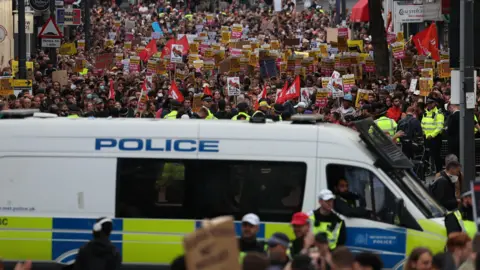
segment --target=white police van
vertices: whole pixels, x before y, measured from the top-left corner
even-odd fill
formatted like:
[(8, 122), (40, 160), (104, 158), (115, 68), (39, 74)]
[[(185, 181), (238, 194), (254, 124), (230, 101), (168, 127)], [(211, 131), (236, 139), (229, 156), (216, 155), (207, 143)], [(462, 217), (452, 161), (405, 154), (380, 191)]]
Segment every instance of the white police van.
[(111, 238), (121, 253), (125, 265), (165, 265), (182, 253), (182, 237), (200, 226), (200, 219), (228, 214), (238, 219), (245, 213), (255, 212), (261, 219), (259, 238), (268, 238), (273, 232), (282, 231), (292, 235), (288, 222), (296, 211), (313, 211), (317, 206), (317, 195), (321, 189), (334, 189), (336, 182), (342, 178), (348, 181), (351, 190), (359, 194), (373, 214), (364, 218), (345, 217), (347, 228), (347, 244), (354, 252), (373, 251), (381, 255), (387, 269), (402, 269), (407, 254), (416, 246), (427, 246), (435, 252), (443, 250), (446, 238), (446, 232), (443, 223), (445, 212), (427, 193), (411, 172), (412, 164), (370, 119), (356, 123), (358, 132), (338, 125), (300, 121), (277, 123), (250, 123), (242, 121), (225, 121), (185, 120), (171, 121), (152, 119), (78, 119), (34, 117), (0, 120), (0, 256), (7, 261), (30, 259), (38, 263), (73, 263), (79, 247), (91, 238), (92, 226), (96, 218), (104, 216), (114, 217), (114, 231)]

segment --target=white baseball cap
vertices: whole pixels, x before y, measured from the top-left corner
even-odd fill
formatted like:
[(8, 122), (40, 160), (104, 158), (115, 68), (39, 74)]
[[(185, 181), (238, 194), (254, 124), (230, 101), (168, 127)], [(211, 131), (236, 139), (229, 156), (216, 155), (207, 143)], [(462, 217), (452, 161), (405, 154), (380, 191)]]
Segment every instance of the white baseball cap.
[(258, 226), (260, 224), (260, 220), (258, 216), (256, 214), (250, 213), (243, 216), (242, 221), (243, 224), (245, 222), (255, 226)]
[(300, 102), (295, 106), (294, 107), (294, 108), (298, 108), (298, 107), (302, 108), (306, 108), (307, 106), (305, 102)]
[(320, 200), (327, 201), (333, 199), (335, 199), (335, 195), (331, 191), (327, 189), (322, 189), (324, 190), (321, 190), (318, 196), (319, 201)]

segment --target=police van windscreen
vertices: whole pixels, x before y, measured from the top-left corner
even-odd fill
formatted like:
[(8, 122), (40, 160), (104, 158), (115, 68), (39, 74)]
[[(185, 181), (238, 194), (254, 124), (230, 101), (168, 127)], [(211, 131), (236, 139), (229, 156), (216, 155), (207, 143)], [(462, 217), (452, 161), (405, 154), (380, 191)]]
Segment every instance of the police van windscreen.
[(307, 165), (302, 162), (240, 161), (236, 160), (179, 160), (136, 158), (117, 158), (116, 217), (123, 218), (189, 219), (196, 219), (211, 218), (222, 215), (233, 215), (237, 220), (247, 213), (257, 213), (262, 220), (270, 222), (289, 222), (293, 214), (302, 210), (306, 179)]

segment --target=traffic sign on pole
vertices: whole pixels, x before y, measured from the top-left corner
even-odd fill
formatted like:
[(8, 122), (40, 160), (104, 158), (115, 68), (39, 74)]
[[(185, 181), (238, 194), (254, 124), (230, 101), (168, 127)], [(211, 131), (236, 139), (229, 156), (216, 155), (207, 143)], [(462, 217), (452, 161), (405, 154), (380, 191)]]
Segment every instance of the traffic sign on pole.
[(59, 24), (64, 24), (65, 18), (65, 8), (57, 8), (56, 11), (56, 23)]
[(49, 39), (56, 38), (62, 38), (63, 36), (61, 32), (58, 27), (58, 26), (52, 18), (49, 18), (45, 24), (42, 28), (38, 36), (40, 38), (51, 38)]

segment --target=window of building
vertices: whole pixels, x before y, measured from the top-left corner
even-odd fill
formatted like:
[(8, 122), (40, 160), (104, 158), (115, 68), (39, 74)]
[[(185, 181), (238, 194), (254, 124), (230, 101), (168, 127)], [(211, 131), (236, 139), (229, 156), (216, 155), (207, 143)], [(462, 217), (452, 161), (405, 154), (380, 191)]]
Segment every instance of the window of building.
[(258, 214), (262, 220), (278, 222), (289, 222), (294, 212), (301, 211), (306, 180), (307, 164), (299, 162), (230, 161), (210, 160), (170, 160), (127, 158), (119, 158), (117, 164), (116, 217), (183, 219), (195, 219), (210, 218), (222, 215), (234, 215), (236, 219), (240, 219), (244, 214), (251, 212)]

